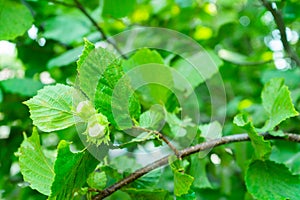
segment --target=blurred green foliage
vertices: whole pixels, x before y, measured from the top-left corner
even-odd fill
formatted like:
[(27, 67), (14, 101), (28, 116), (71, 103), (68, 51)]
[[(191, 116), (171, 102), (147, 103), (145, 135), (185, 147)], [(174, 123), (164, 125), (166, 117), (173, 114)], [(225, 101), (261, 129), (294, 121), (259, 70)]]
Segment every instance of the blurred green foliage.
[[(38, 90), (47, 85), (58, 83), (75, 85), (77, 75), (76, 62), (84, 47), (84, 38), (98, 45), (104, 45), (98, 42), (105, 39), (93, 23), (78, 7), (78, 2), (103, 30), (106, 35), (110, 36), (136, 27), (145, 26), (163, 27), (178, 31), (196, 40), (203, 48), (212, 52), (221, 59), (219, 71), (223, 79), (227, 98), (227, 107), (218, 107), (216, 119), (226, 112), (226, 118), (222, 135), (229, 135), (245, 131), (232, 123), (234, 116), (241, 112), (247, 112), (251, 116), (255, 127), (262, 127), (269, 117), (262, 105), (261, 92), (265, 83), (274, 78), (283, 78), (290, 91), (296, 110), (300, 110), (300, 67), (293, 62), (280, 46), (274, 44), (278, 43), (278, 31), (273, 17), (258, 0), (98, 0), (34, 0), (10, 1), (0, 0), (0, 147), (0, 199), (47, 199), (44, 195), (30, 188), (21, 175), (18, 163), (18, 159), (15, 155), (24, 139), (23, 134), (31, 135), (33, 126), (27, 106), (22, 103), (37, 94)], [(152, 181), (159, 176), (151, 174), (142, 178), (140, 183), (134, 182), (136, 188), (127, 188), (112, 195), (109, 199), (133, 199), (153, 197), (167, 199), (169, 192), (173, 192), (173, 183), (179, 185), (175, 192), (179, 199), (266, 199), (266, 194), (252, 196), (247, 190), (246, 185), (255, 188), (251, 183), (263, 180), (258, 177), (247, 177), (245, 183), (244, 178), (253, 150), (250, 143), (237, 143), (213, 149), (200, 163), (195, 154), (187, 160), (193, 164), (182, 167), (190, 174), (182, 173), (179, 168), (165, 168), (155, 184), (158, 189), (152, 190), (150, 186), (141, 186), (144, 181)], [(272, 142), (271, 161), (258, 161), (253, 164), (252, 173), (281, 173), (296, 184), (294, 188), (289, 188), (286, 193), (300, 192), (298, 179), (296, 175), (300, 175), (300, 145), (283, 141)], [(288, 41), (297, 54), (300, 55), (299, 35), (300, 31), (300, 2), (296, 0), (271, 1), (281, 10), (287, 27)], [(43, 149), (55, 150), (60, 140), (72, 141), (73, 148), (79, 150), (84, 148), (74, 126), (47, 134), (39, 130)], [(210, 95), (204, 83), (192, 74), (189, 78), (195, 79), (195, 85), (201, 112), (201, 124), (209, 123), (211, 114)], [(162, 51), (150, 52), (150, 61), (169, 63), (179, 70), (184, 72), (183, 67), (186, 63), (170, 53)], [(285, 132), (300, 133), (299, 116), (283, 122), (279, 128)], [(113, 170), (122, 166), (114, 166), (112, 170), (106, 164), (100, 169), (106, 173), (108, 186), (128, 173), (119, 173)], [(125, 65), (129, 68), (143, 61), (140, 57), (146, 51), (135, 54)], [(133, 169), (139, 164), (129, 158), (119, 161), (119, 165), (129, 166)], [(115, 139), (124, 143), (130, 141), (130, 137), (115, 133)], [(202, 180), (196, 177), (188, 194), (183, 187), (192, 182), (192, 178), (189, 174), (193, 176), (203, 176)], [(285, 164), (289, 168), (277, 163), (274, 172), (265, 169), (274, 162)], [(274, 183), (272, 190), (285, 190), (284, 186)], [(172, 127), (164, 127), (166, 135), (172, 137)], [(214, 76), (210, 80), (217, 92), (219, 86), (214, 84)], [(216, 164), (212, 158), (216, 156), (222, 161)], [(282, 198), (275, 193), (274, 199)], [(145, 109), (151, 107), (144, 102)], [(78, 154), (74, 162), (82, 156)], [(293, 175), (288, 174), (288, 169), (293, 172)], [(127, 149), (133, 151), (136, 146)], [(167, 92), (162, 90), (163, 95)]]

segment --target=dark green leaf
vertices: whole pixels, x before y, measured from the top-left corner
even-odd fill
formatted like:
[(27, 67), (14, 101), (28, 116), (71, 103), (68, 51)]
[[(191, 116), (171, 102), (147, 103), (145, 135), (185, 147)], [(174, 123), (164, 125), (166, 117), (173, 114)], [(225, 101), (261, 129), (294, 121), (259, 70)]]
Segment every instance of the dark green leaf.
[(72, 199), (75, 192), (79, 190), (83, 185), (86, 181), (89, 175), (97, 166), (98, 162), (88, 151), (84, 151), (76, 153), (72, 153), (70, 150), (70, 144), (65, 141), (61, 141), (58, 146), (58, 152), (54, 167), (55, 175), (54, 181), (51, 188), (51, 198), (56, 198), (57, 200)]
[(212, 186), (207, 176), (207, 172), (206, 167), (208, 163), (208, 158), (199, 158), (197, 154), (191, 156), (191, 164), (189, 172), (190, 175), (194, 177), (194, 179), (193, 186), (200, 189), (203, 188), (212, 188)]
[[(102, 14), (103, 16), (107, 16), (111, 17), (118, 18), (124, 17), (132, 12), (133, 12), (136, 2), (135, 0), (112, 0), (114, 1), (108, 0), (104, 0), (104, 2)], [(123, 6), (120, 6), (121, 5)]]
[(30, 28), (33, 22), (33, 18), (30, 12), (24, 5), (17, 1), (14, 1), (0, 0), (0, 28), (1, 26), (0, 33), (0, 40), (10, 40), (22, 35)]
[(142, 200), (151, 199), (160, 200), (164, 200), (166, 199), (168, 195), (168, 191), (161, 189), (143, 189), (129, 188), (125, 188), (127, 189), (123, 189), (123, 191), (130, 195), (131, 198), (135, 200)]
[(35, 95), (39, 89), (43, 88), (44, 85), (40, 82), (32, 79), (27, 78), (17, 79), (19, 78), (14, 78), (12, 79), (8, 79), (0, 82), (5, 92), (9, 93), (18, 94), (22, 96), (31, 97)]
[(276, 162), (265, 160), (267, 161), (256, 160), (250, 164), (245, 177), (246, 185), (248, 190), (254, 198), (263, 200), (276, 199), (283, 199), (298, 200), (300, 197), (300, 179), (299, 175), (292, 175), (288, 168), (282, 164), (274, 163)]

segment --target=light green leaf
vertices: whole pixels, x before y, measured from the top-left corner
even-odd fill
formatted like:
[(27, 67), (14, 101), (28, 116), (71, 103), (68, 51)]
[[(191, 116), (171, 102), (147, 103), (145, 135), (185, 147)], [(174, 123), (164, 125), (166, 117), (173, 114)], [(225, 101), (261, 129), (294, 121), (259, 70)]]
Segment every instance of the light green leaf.
[(89, 33), (91, 24), (84, 16), (82, 16), (80, 12), (76, 10), (76, 11), (69, 12), (62, 15), (57, 16), (50, 18), (46, 20), (43, 27), (44, 27), (45, 31), (43, 36), (49, 39), (57, 40), (58, 41), (64, 44), (68, 44), (72, 43), (76, 41), (81, 41), (82, 37)]
[[(205, 124), (199, 125), (199, 129), (201, 132), (200, 138), (201, 137), (205, 139), (205, 141), (209, 141), (215, 139), (221, 138), (222, 136), (222, 128), (221, 124), (217, 121), (214, 121), (208, 124)], [(202, 151), (197, 154), (199, 158), (204, 158), (211, 150), (212, 149), (208, 149), (204, 151)]]
[(188, 193), (191, 186), (195, 178), (189, 175), (178, 171), (174, 171), (174, 193), (176, 196), (180, 196)]
[(140, 134), (136, 137), (128, 142), (123, 143), (118, 146), (120, 148), (125, 148), (131, 145), (144, 142), (150, 140), (152, 140), (156, 138), (156, 135), (154, 133), (150, 132), (144, 132)]
[(269, 116), (269, 120), (267, 121), (262, 129), (264, 130), (262, 131), (267, 131), (272, 130), (272, 129), (283, 121), (291, 117), (293, 117), (299, 115), (299, 114), (295, 109), (293, 105), (289, 90), (288, 90), (287, 86), (284, 85), (284, 80), (280, 78), (274, 78), (269, 81), (265, 86), (262, 92), (262, 102), (265, 109)]
[(91, 50), (92, 52), (95, 48), (94, 44), (90, 42), (85, 38), (84, 39), (84, 48), (78, 60), (77, 61), (77, 68), (78, 72), (81, 66), (87, 58), (91, 52)]
[(250, 164), (246, 173), (245, 179), (246, 185), (248, 190), (255, 199), (265, 200), (274, 199), (285, 199), (296, 200), (300, 199), (300, 179), (299, 175), (292, 175), (291, 173), (285, 165), (276, 163), (272, 161), (266, 160), (267, 161), (256, 160)]
[(35, 95), (39, 89), (43, 88), (44, 85), (39, 81), (34, 80), (29, 78), (23, 78), (21, 79), (15, 78), (11, 79), (8, 79), (0, 82), (5, 92), (14, 94), (18, 94), (22, 96), (31, 97)]
[(188, 194), (191, 186), (194, 180), (194, 177), (185, 173), (184, 172), (185, 168), (189, 165), (189, 162), (186, 160), (178, 160), (175, 156), (171, 156), (170, 158), (169, 156), (169, 165), (171, 168), (173, 172), (174, 176), (174, 193), (176, 196), (180, 196), (186, 194)]
[(164, 61), (160, 54), (156, 51), (154, 50), (150, 50), (146, 48), (144, 48), (139, 50), (132, 56), (128, 60), (124, 61), (122, 66), (123, 66), (124, 71), (127, 72), (140, 65), (147, 64), (151, 63), (164, 64)]
[(263, 60), (257, 61), (257, 58), (255, 57), (249, 57), (245, 55), (235, 52), (225, 49), (220, 49), (218, 53), (219, 57), (229, 62), (240, 65), (250, 65), (250, 66), (255, 64), (257, 65), (266, 63), (270, 61), (271, 60)]
[(96, 172), (92, 172), (89, 176), (87, 180), (88, 185), (92, 188), (94, 188), (100, 190), (104, 189), (105, 185), (106, 187), (107, 178), (105, 172), (101, 172), (95, 171)]
[(83, 49), (83, 47), (81, 46), (67, 51), (60, 55), (49, 60), (49, 62), (47, 64), (47, 68), (50, 69), (54, 68), (55, 67), (60, 67), (68, 65), (76, 61), (81, 53), (81, 52)]
[(157, 51), (145, 48), (139, 50), (132, 56), (127, 60), (123, 62), (123, 68), (125, 72), (130, 74), (134, 79), (136, 83), (144, 82), (148, 85), (144, 85), (137, 89), (140, 98), (145, 107), (150, 107), (150, 105), (156, 104), (167, 103), (168, 97), (172, 94), (169, 90), (174, 84), (173, 77), (171, 71), (169, 67), (163, 65), (164, 63), (163, 59)]
[(98, 48), (92, 51), (87, 50), (91, 48), (90, 45), (85, 45), (84, 51), (83, 52), (84, 56), (83, 57), (79, 59), (79, 64), (77, 68), (79, 75), (79, 84), (80, 88), (89, 98), (92, 102), (94, 102), (97, 86), (99, 81), (107, 67), (111, 65), (118, 65), (120, 61), (116, 59), (116, 58), (113, 53), (110, 52), (102, 48)]
[[(108, 0), (104, 0), (102, 15), (105, 16), (111, 17), (118, 18), (124, 17), (128, 15), (132, 12), (133, 12), (136, 2), (135, 0), (112, 0), (114, 1)], [(121, 5), (123, 6), (120, 6)]]
[(19, 36), (23, 35), (31, 26), (33, 22), (33, 18), (29, 10), (24, 5), (17, 1), (14, 1), (0, 0), (0, 28), (1, 26), (0, 33), (0, 40), (10, 40), (14, 39)]
[[(186, 96), (190, 95), (193, 89), (205, 81), (205, 79), (208, 79), (214, 74), (219, 71), (217, 69), (222, 65), (223, 65), (223, 61), (212, 51), (207, 51), (206, 57), (207, 53), (213, 61), (213, 62), (218, 68), (211, 68), (212, 71), (206, 73), (210, 74), (205, 77), (201, 76), (201, 75), (197, 68), (196, 68), (189, 62), (183, 59), (179, 59), (173, 63), (172, 67), (176, 69), (176, 71), (186, 79), (190, 85), (184, 84), (176, 84), (175, 88), (185, 93)], [(197, 62), (201, 62), (202, 65), (205, 65), (205, 59), (202, 60)]]
[(207, 176), (206, 169), (206, 167), (208, 163), (208, 159), (207, 157), (203, 158), (199, 158), (198, 154), (195, 154), (191, 156), (191, 164), (189, 174), (194, 177), (194, 179), (193, 186), (200, 189), (203, 188), (212, 188), (212, 186)]
[(144, 200), (148, 199), (163, 200), (167, 199), (167, 197), (169, 193), (167, 190), (159, 189), (143, 189), (131, 188), (127, 188), (122, 190), (123, 191), (130, 195), (131, 198), (135, 200)]
[(87, 151), (80, 152), (76, 153), (72, 153), (70, 150), (70, 144), (63, 140), (59, 143), (58, 148), (58, 152), (54, 167), (55, 175), (54, 181), (51, 188), (51, 198), (56, 198), (56, 200), (73, 199), (74, 193), (78, 191), (85, 183), (90, 173), (94, 171), (98, 163), (98, 161)]
[(251, 121), (249, 120), (247, 115), (245, 114), (239, 114), (236, 116), (235, 117), (233, 122), (238, 126), (241, 127), (246, 130), (251, 140), (251, 143), (253, 147), (255, 150), (255, 154), (257, 158), (262, 159), (268, 158), (271, 152), (271, 146), (269, 141), (265, 141), (263, 137), (257, 133)]
[(36, 190), (45, 195), (50, 195), (52, 182), (54, 181), (54, 175), (55, 177), (54, 168), (54, 158), (47, 157), (43, 152), (43, 150), (40, 144), (40, 138), (36, 128), (33, 128), (32, 136), (28, 138), (24, 134), (25, 138), (16, 154), (19, 158), (19, 163), (21, 172), (25, 181), (29, 183), (31, 188)]
[(43, 131), (48, 132), (64, 129), (71, 126), (75, 123), (73, 116), (72, 109), (72, 101), (73, 89), (72, 87), (60, 84), (53, 86), (47, 86), (42, 89), (38, 91), (38, 94), (24, 103), (29, 107), (30, 111), (30, 116), (33, 121), (33, 124)]
[(177, 117), (176, 114), (167, 112), (166, 115), (166, 121), (170, 126), (170, 128), (175, 137), (182, 137), (186, 135), (187, 133), (187, 127), (191, 127), (194, 126), (194, 125), (191, 118), (186, 118), (182, 119), (182, 120)]
[(141, 114), (139, 122), (141, 127), (146, 128), (150, 128), (156, 130), (157, 130), (163, 126), (164, 125), (165, 113), (164, 109), (162, 106), (158, 105), (154, 105), (147, 111)]
[[(135, 97), (128, 78), (125, 76), (123, 77), (124, 73), (121, 66), (121, 62), (115, 55), (103, 48), (98, 48), (89, 52), (89, 56), (85, 55), (80, 63), (78, 71), (79, 73), (80, 88), (89, 98), (93, 102), (98, 112), (100, 112), (107, 117), (110, 123), (119, 129), (132, 128), (132, 118), (138, 119), (140, 112), (140, 105), (138, 101)], [(90, 48), (89, 44), (84, 48)], [(85, 50), (87, 54), (89, 50)]]
[(221, 124), (217, 121), (214, 121), (208, 124), (199, 125), (199, 129), (201, 130), (201, 136), (205, 138), (207, 140), (211, 140), (216, 139), (222, 137), (222, 128)]

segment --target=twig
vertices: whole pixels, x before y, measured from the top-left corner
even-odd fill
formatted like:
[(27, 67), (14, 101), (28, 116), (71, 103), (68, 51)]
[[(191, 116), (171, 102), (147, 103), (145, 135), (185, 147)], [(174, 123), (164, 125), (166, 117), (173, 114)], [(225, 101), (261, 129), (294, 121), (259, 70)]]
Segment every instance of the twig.
[[(168, 156), (166, 156), (140, 169), (139, 169), (123, 179), (109, 187), (101, 191), (97, 195), (93, 197), (93, 200), (99, 200), (104, 198), (110, 195), (126, 185), (134, 181), (144, 175), (155, 169), (165, 165), (168, 163)], [(195, 153), (209, 149), (214, 147), (219, 146), (230, 143), (246, 141), (250, 140), (248, 134), (235, 134), (237, 135), (232, 135), (209, 141), (187, 148), (179, 152), (180, 157), (183, 158)], [(300, 135), (294, 134), (288, 134), (284, 137), (276, 137), (266, 133), (260, 134), (267, 140), (276, 139), (281, 140), (285, 140), (300, 143)]]
[(300, 66), (300, 59), (296, 53), (291, 47), (287, 39), (286, 31), (286, 27), (283, 19), (282, 14), (280, 10), (276, 9), (272, 6), (272, 3), (267, 1), (268, 0), (261, 0), (262, 3), (267, 10), (271, 12), (272, 15), (279, 30), (281, 38), (282, 43), (285, 50), (291, 58), (295, 61), (298, 66)]
[(175, 154), (179, 159), (180, 157), (180, 156), (179, 152), (175, 146), (161, 133), (159, 131), (147, 129), (142, 127), (135, 126), (132, 128), (146, 132), (155, 134), (156, 135), (166, 143)]
[(97, 30), (100, 34), (102, 38), (112, 45), (117, 52), (125, 59), (127, 59), (127, 56), (125, 56), (116, 44), (107, 37), (104, 31), (92, 17), (86, 10), (82, 4), (77, 0), (74, 0), (74, 2), (77, 8), (87, 17)]

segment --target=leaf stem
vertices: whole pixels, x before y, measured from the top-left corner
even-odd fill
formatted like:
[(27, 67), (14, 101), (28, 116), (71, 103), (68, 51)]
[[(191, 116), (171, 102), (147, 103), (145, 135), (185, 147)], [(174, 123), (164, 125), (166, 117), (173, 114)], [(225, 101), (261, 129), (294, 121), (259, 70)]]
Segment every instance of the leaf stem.
[(132, 128), (146, 132), (155, 134), (156, 135), (166, 143), (175, 154), (179, 159), (180, 157), (180, 156), (179, 152), (175, 146), (161, 133), (159, 131), (153, 130), (152, 130), (145, 128), (137, 126), (135, 126)]
[[(139, 178), (144, 175), (155, 169), (165, 165), (168, 163), (168, 155), (144, 167), (137, 170), (128, 176), (116, 183), (99, 192), (100, 193), (93, 197), (93, 200), (98, 200), (103, 199), (108, 196), (112, 194), (121, 188), (131, 183)], [(179, 156), (182, 158), (186, 157), (195, 153), (209, 149), (226, 144), (238, 142), (249, 141), (250, 139), (247, 133), (242, 134), (238, 134), (227, 136), (213, 140), (201, 143), (194, 146), (189, 147), (183, 150), (179, 151)], [(300, 135), (294, 134), (289, 133), (285, 134), (285, 137), (281, 137), (273, 136), (267, 133), (263, 133), (264, 139), (269, 140), (275, 139), (278, 140), (283, 140), (300, 143)]]

